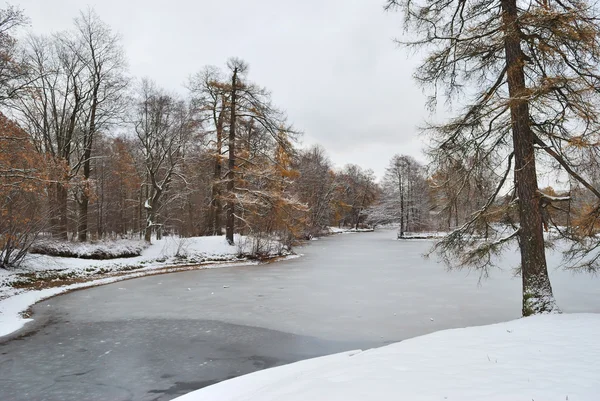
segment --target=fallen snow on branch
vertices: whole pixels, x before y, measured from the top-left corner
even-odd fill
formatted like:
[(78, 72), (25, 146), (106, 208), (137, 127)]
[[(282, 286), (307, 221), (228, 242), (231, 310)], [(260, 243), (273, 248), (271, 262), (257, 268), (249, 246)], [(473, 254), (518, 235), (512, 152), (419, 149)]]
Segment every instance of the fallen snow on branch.
[(442, 331), (376, 349), (365, 351), (351, 351), (265, 370), (219, 383), (177, 398), (178, 401), (307, 401), (388, 401), (395, 400), (418, 401), (529, 401), (533, 400), (556, 401), (597, 401), (600, 391), (600, 343), (597, 338), (600, 327), (600, 315), (589, 314), (535, 316), (495, 325)]
[(550, 201), (558, 201), (556, 202), (565, 201), (570, 201), (572, 197), (568, 196), (555, 196), (549, 195), (538, 190), (538, 193), (544, 198)]

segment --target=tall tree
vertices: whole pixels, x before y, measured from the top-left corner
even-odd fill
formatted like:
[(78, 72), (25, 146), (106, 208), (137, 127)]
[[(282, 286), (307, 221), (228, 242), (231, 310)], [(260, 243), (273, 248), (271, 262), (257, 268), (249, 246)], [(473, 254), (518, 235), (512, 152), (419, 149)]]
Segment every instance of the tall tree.
[(238, 92), (241, 88), (240, 81), (240, 75), (247, 71), (247, 64), (239, 59), (231, 59), (228, 63), (228, 67), (231, 72), (231, 85), (229, 89), (229, 97), (230, 101), (229, 114), (228, 158), (227, 187), (228, 195), (226, 221), (226, 239), (231, 246), (234, 242), (234, 232), (235, 222), (234, 218), (235, 208), (235, 201), (233, 193), (234, 187), (236, 161), (235, 148), (238, 105), (237, 106), (238, 96)]
[(143, 155), (143, 163), (146, 174), (145, 198), (144, 207), (146, 211), (146, 225), (144, 231), (144, 238), (147, 242), (151, 241), (151, 233), (155, 230), (160, 238), (161, 224), (158, 220), (160, 216), (160, 212), (166, 201), (166, 196), (175, 178), (182, 178), (180, 168), (184, 158), (186, 145), (191, 138), (195, 128), (188, 105), (167, 94), (150, 81), (145, 79), (141, 84), (135, 106), (132, 112), (132, 124)]
[(18, 55), (18, 46), (17, 41), (14, 36), (15, 29), (25, 24), (28, 20), (21, 9), (12, 6), (8, 6), (0, 10), (0, 105), (5, 106), (8, 99), (15, 97), (27, 82), (27, 67)]
[[(246, 79), (248, 66), (244, 61), (233, 58), (228, 61), (228, 67), (230, 74), (228, 82), (224, 85), (225, 95), (228, 105), (227, 110), (229, 119), (227, 148), (228, 152), (225, 199), (227, 204), (226, 209), (226, 238), (229, 243), (233, 245), (236, 220), (242, 220), (242, 215), (236, 215), (236, 205), (241, 206), (241, 198), (238, 193), (241, 187), (236, 185), (239, 175), (244, 173), (240, 170), (243, 166), (248, 167), (252, 166), (252, 158), (260, 154), (265, 155), (273, 148), (269, 144), (279, 143), (283, 147), (289, 147), (299, 134), (287, 123), (285, 114), (273, 106), (270, 93), (265, 89), (253, 83)], [(280, 139), (285, 137), (285, 143)], [(238, 141), (241, 146), (238, 150)]]
[(32, 137), (38, 151), (55, 160), (56, 164), (62, 164), (65, 168), (60, 170), (61, 176), (53, 177), (53, 183), (49, 189), (54, 200), (53, 207), (56, 211), (52, 227), (55, 234), (62, 239), (68, 239), (68, 184), (76, 175), (83, 159), (76, 157), (78, 125), (84, 105), (86, 93), (83, 85), (85, 65), (73, 48), (58, 36), (47, 37), (31, 36), (25, 44), (24, 59), (28, 74), (21, 79), (26, 80), (22, 93), (11, 101), (11, 106), (15, 112), (18, 121)]
[[(538, 190), (537, 171), (539, 160), (553, 158), (561, 168), (600, 199), (600, 194), (588, 181), (573, 159), (570, 145), (577, 137), (585, 147), (597, 142), (600, 110), (596, 99), (600, 84), (597, 68), (600, 58), (600, 35), (596, 5), (578, 0), (556, 1), (477, 0), (472, 2), (437, 0), (427, 1), (387, 0), (387, 9), (400, 7), (405, 15), (406, 25), (419, 37), (407, 45), (430, 50), (416, 74), (420, 83), (435, 88), (443, 88), (447, 100), (467, 99), (459, 115), (447, 123), (427, 127), (433, 138), (435, 160), (469, 160), (475, 153), (480, 167), (497, 173), (496, 186), (485, 205), (466, 222), (440, 243), (437, 248), (452, 265), (473, 266), (484, 270), (495, 264), (492, 257), (516, 239), (520, 248), (523, 295), (522, 315), (558, 311), (548, 275), (544, 247), (542, 207), (553, 200)], [(503, 212), (509, 225), (491, 225), (490, 211), (500, 193), (506, 191), (507, 179), (511, 171), (514, 176), (511, 202), (506, 203)], [(517, 221), (511, 224), (510, 214), (516, 208)], [(434, 107), (437, 97), (435, 90), (429, 103)], [(573, 237), (579, 246), (585, 243)]]
[[(25, 46), (25, 55), (22, 64), (26, 66), (27, 74), (21, 77), (21, 94), (10, 102), (19, 120), (33, 136), (40, 152), (48, 154), (68, 167), (66, 175), (58, 180), (53, 189), (57, 210), (56, 233), (66, 240), (68, 229), (68, 210), (67, 205), (70, 188), (75, 192), (79, 207), (78, 215), (78, 239), (84, 242), (87, 238), (88, 206), (92, 188), (89, 184), (94, 137), (121, 116), (124, 109), (124, 90), (126, 86), (124, 55), (117, 35), (91, 10), (75, 19), (75, 29), (44, 37), (30, 37)], [(79, 178), (76, 185), (71, 185), (75, 176)]]
[(220, 235), (222, 227), (221, 219), (222, 213), (222, 201), (221, 197), (223, 180), (222, 174), (223, 168), (223, 144), (225, 137), (225, 131), (227, 123), (227, 98), (228, 92), (224, 83), (221, 72), (215, 67), (207, 67), (191, 78), (188, 87), (195, 107), (200, 114), (200, 119), (203, 123), (205, 134), (212, 136), (211, 144), (213, 149), (213, 173), (210, 204), (207, 217), (208, 224), (206, 234), (213, 235)]
[(79, 188), (77, 200), (79, 208), (78, 215), (78, 241), (86, 241), (88, 232), (88, 211), (91, 189), (89, 181), (91, 172), (91, 162), (94, 140), (98, 133), (106, 129), (123, 117), (125, 106), (125, 91), (128, 81), (125, 75), (126, 63), (119, 36), (112, 32), (111, 28), (102, 21), (93, 10), (88, 10), (75, 19), (75, 29), (73, 33), (63, 39), (84, 64), (85, 72), (84, 84), (85, 100), (78, 126), (81, 133), (78, 143), (82, 167), (82, 178)]

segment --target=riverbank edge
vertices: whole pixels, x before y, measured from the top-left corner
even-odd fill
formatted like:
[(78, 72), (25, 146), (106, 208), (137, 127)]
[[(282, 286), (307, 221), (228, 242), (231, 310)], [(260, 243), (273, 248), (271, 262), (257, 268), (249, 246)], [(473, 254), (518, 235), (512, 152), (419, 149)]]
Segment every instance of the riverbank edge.
[(67, 280), (46, 282), (40, 280), (37, 288), (24, 288), (19, 292), (8, 296), (0, 300), (0, 344), (16, 338), (28, 335), (31, 331), (40, 329), (42, 327), (33, 325), (32, 308), (35, 304), (56, 296), (84, 289), (142, 277), (196, 270), (202, 270), (216, 268), (254, 266), (294, 259), (303, 256), (299, 254), (289, 254), (291, 255), (266, 257), (259, 260), (247, 258), (231, 261), (207, 261), (202, 263), (161, 266), (149, 266), (134, 272), (110, 272), (101, 277), (74, 277)]

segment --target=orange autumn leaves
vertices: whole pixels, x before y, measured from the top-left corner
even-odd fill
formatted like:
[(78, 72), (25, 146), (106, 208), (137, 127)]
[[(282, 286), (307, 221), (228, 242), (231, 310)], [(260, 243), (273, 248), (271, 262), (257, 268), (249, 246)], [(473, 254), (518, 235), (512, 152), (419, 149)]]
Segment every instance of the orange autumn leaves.
[(46, 220), (42, 218), (46, 204), (46, 187), (49, 181), (49, 174), (56, 170), (36, 150), (28, 135), (15, 123), (0, 113), (0, 260), (0, 265), (10, 265), (13, 257), (17, 253), (30, 241), (32, 236), (40, 232), (40, 224)]

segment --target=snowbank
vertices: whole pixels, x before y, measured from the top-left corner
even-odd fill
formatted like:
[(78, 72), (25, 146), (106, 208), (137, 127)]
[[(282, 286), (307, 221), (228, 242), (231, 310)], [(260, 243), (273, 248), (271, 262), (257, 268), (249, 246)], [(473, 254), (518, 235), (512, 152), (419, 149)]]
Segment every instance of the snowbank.
[(29, 253), (34, 254), (40, 254), (54, 256), (72, 257), (88, 259), (111, 259), (123, 257), (130, 257), (139, 256), (143, 250), (147, 245), (143, 240), (123, 240), (109, 241), (83, 242), (69, 242), (53, 240), (42, 240), (37, 242), (29, 249)]
[(153, 243), (142, 251), (140, 256), (127, 258), (119, 258), (107, 260), (95, 260), (43, 255), (28, 255), (19, 269), (9, 271), (0, 269), (0, 337), (7, 335), (19, 329), (31, 319), (23, 318), (22, 314), (32, 305), (42, 300), (67, 291), (152, 274), (171, 271), (174, 266), (177, 270), (198, 268), (199, 265), (205, 268), (231, 266), (233, 261), (237, 265), (258, 264), (247, 260), (257, 252), (264, 256), (285, 256), (292, 257), (291, 252), (277, 241), (265, 240), (258, 241), (252, 238), (237, 235), (234, 239), (235, 245), (229, 245), (223, 236), (183, 238), (166, 237)]
[[(252, 255), (258, 246), (253, 238), (237, 235), (234, 239), (235, 245), (229, 245), (224, 236), (194, 237), (190, 238), (166, 237), (160, 240), (154, 240), (152, 244), (141, 251), (141, 256), (103, 260), (95, 260), (34, 254), (28, 255), (19, 269), (13, 272), (19, 274), (24, 273), (58, 271), (65, 276), (74, 274), (78, 277), (85, 276), (93, 276), (99, 273), (106, 273), (118, 271), (127, 271), (149, 266), (160, 267), (181, 264), (189, 264), (219, 261), (229, 261), (243, 259)], [(276, 241), (263, 240), (259, 245), (265, 256), (276, 256), (290, 254), (289, 250)], [(122, 247), (116, 242), (115, 246)]]
[(351, 351), (261, 371), (213, 385), (177, 398), (178, 401), (350, 401), (354, 400), (385, 401), (393, 400), (414, 401), (454, 400), (461, 401), (567, 401), (598, 400), (600, 395), (600, 344), (597, 337), (600, 327), (600, 315), (587, 314), (536, 316), (494, 325), (442, 331), (376, 349), (365, 351)]
[(329, 228), (328, 226), (328, 231), (332, 234), (348, 233), (365, 232), (372, 232), (375, 230), (372, 228), (357, 228), (359, 229), (353, 228), (343, 228), (330, 226)]
[(405, 232), (401, 237), (399, 232), (397, 238), (397, 239), (401, 240), (406, 239), (441, 239), (447, 235), (448, 235), (448, 232), (437, 232), (433, 231), (435, 232)]

